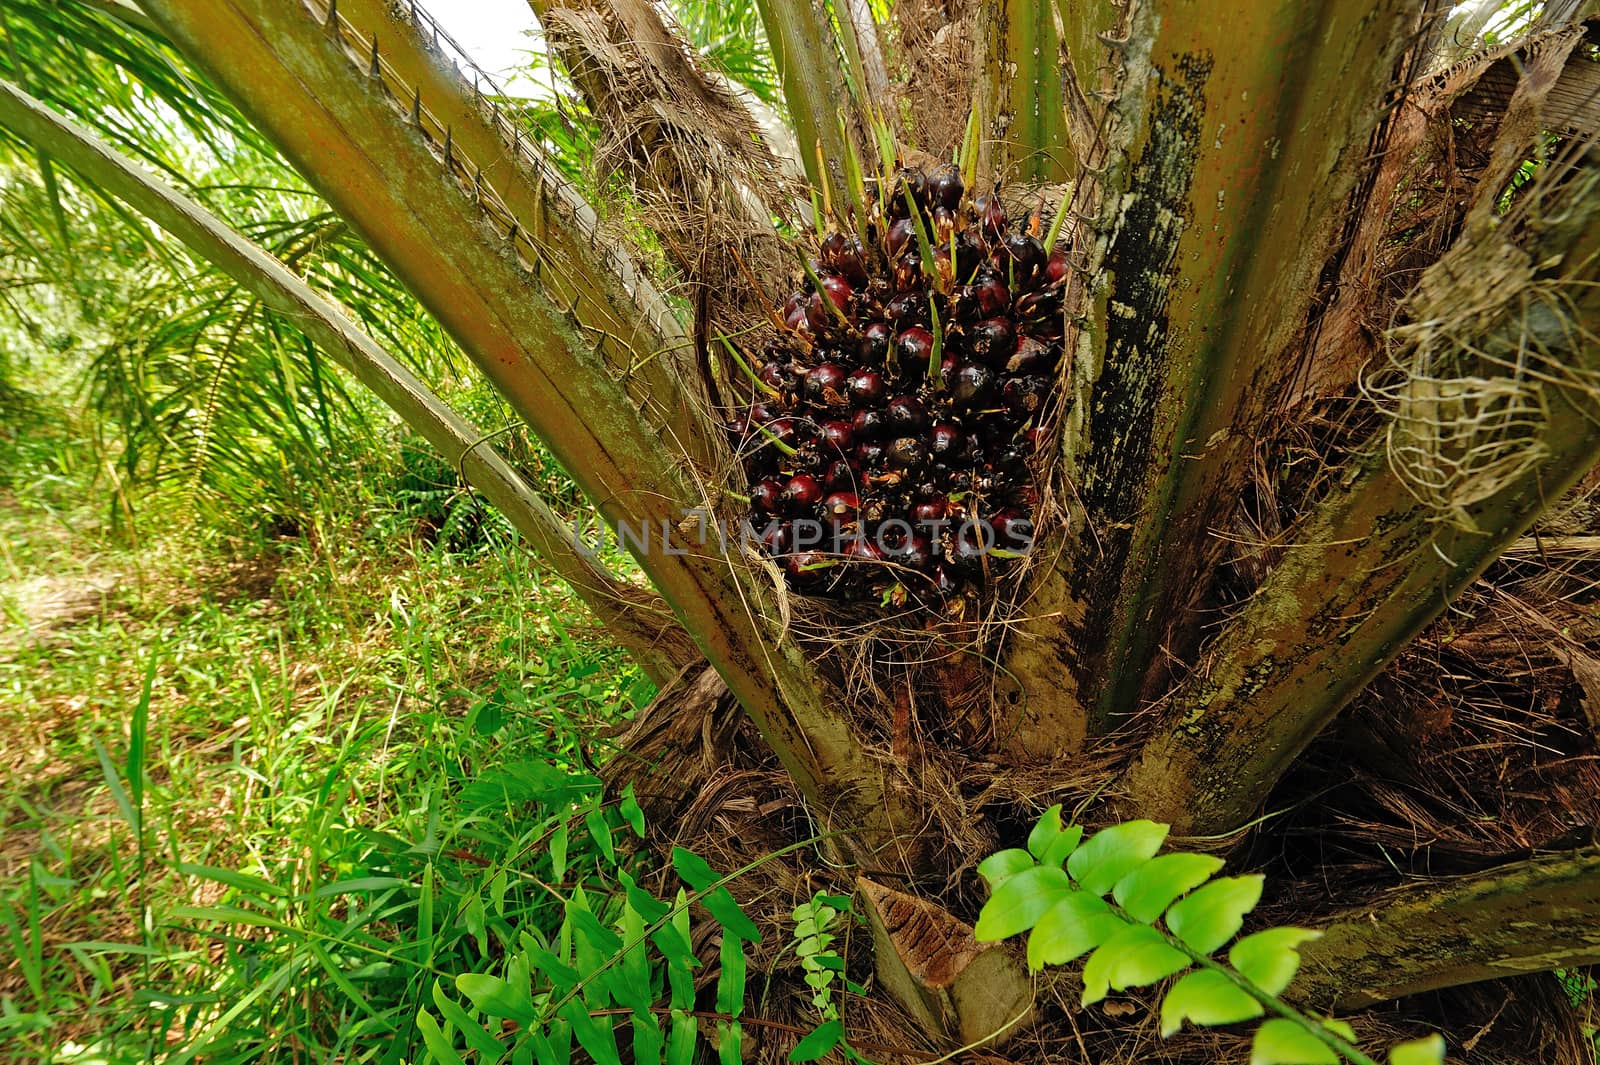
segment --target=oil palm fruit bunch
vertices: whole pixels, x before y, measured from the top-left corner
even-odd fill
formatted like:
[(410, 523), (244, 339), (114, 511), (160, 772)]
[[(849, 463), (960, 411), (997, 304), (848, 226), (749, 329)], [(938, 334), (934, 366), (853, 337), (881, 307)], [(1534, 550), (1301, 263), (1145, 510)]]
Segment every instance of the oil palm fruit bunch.
[(932, 170), (902, 169), (888, 180), (867, 183), (865, 217), (856, 233), (830, 232), (806, 266), (806, 282), (777, 311), (782, 325), (762, 351), (744, 353), (728, 348), (750, 376), (753, 400), (731, 428), (749, 480), (750, 520), (762, 549), (782, 567), (792, 591), (812, 596), (937, 604), (982, 586), (1031, 545), (1031, 513), (1038, 500), (1034, 463), (1041, 416), (1051, 403), (1063, 347), (1062, 291), (1067, 273), (1065, 253), (1047, 251), (1034, 216), (1013, 226), (996, 193), (969, 196), (958, 168), (947, 164)]

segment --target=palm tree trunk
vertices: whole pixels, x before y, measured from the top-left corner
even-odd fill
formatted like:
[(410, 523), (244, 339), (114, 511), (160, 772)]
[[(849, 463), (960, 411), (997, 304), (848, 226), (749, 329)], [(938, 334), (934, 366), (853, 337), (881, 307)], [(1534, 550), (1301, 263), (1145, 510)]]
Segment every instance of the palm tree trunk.
[[(1396, 454), (1413, 430), (1398, 422), (1375, 434), (1347, 481), (1311, 515), (1264, 584), (1207, 651), (1207, 663), (1173, 697), (1169, 727), (1148, 742), (1129, 779), (1137, 808), (1186, 832), (1208, 834), (1232, 830), (1249, 818), (1304, 748), (1393, 657), (1600, 458), (1600, 282), (1600, 203), (1593, 174), (1578, 178), (1542, 206), (1553, 223), (1526, 253), (1512, 248), (1491, 228), (1472, 234), (1430, 271), (1412, 320), (1445, 326), (1444, 339), (1462, 353), (1454, 373), (1441, 367), (1441, 385), (1420, 378), (1403, 397), (1416, 414), (1448, 413), (1453, 377), (1464, 389), (1486, 374), (1509, 389), (1526, 389), (1544, 413), (1515, 438), (1469, 443), (1514, 443), (1524, 450), (1525, 466), (1496, 480), (1474, 478), (1459, 501), (1425, 501)], [(1486, 307), (1495, 311), (1484, 332), (1450, 332), (1452, 322), (1484, 323)], [(1523, 263), (1523, 276), (1490, 268), (1496, 258)]]
[[(1011, 734), (1014, 750), (1034, 758), (1064, 753), (1123, 722), (1165, 680), (1171, 659), (1190, 653), (1197, 634), (1189, 612), (1226, 545), (1215, 535), (1243, 491), (1260, 424), (1287, 379), (1344, 200), (1353, 187), (1415, 5), (1408, 2), (1303, 4), (1292, 0), (1260, 0), (1232, 7), (1226, 20), (1201, 7), (1134, 5), (1120, 27), (1095, 7), (1062, 7), (1063, 33), (1073, 64), (1065, 80), (1106, 101), (1074, 125), (1097, 130), (1072, 207), (1083, 216), (1073, 247), (1086, 290), (1083, 320), (1069, 323), (1070, 375), (1063, 424), (1063, 474), (1070, 491), (1065, 539), (1035, 577), (1007, 669), (1020, 678), (1024, 696)], [(1109, 100), (1099, 79), (1108, 54), (1117, 71)]]

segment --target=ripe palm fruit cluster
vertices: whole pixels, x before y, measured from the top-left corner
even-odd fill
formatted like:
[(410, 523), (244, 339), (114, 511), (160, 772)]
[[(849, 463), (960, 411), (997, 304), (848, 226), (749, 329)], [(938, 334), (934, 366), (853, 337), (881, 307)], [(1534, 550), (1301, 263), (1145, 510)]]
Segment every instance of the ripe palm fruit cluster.
[(804, 288), (787, 298), (777, 338), (744, 365), (753, 381), (753, 403), (732, 428), (750, 481), (751, 521), (763, 549), (781, 565), (794, 592), (848, 599), (941, 602), (981, 584), (1031, 545), (1031, 512), (1037, 501), (1032, 460), (1062, 352), (1061, 294), (1068, 268), (1063, 252), (1049, 253), (1037, 235), (1037, 217), (1013, 227), (996, 195), (967, 196), (959, 170), (947, 165), (930, 171), (902, 170), (880, 188), (869, 186), (861, 237), (834, 232), (823, 239)]

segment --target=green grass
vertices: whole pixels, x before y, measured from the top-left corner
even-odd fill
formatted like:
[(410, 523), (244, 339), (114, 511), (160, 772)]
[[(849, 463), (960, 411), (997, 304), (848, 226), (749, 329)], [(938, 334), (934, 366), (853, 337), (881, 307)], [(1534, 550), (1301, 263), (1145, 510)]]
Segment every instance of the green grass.
[(580, 609), (489, 524), (486, 547), (451, 555), (409, 534), (408, 520), (350, 492), (341, 513), (322, 511), (303, 537), (278, 542), (248, 530), (222, 535), (155, 514), (112, 538), (105, 523), (114, 503), (106, 481), (70, 469), (55, 482), (35, 476), (0, 499), (0, 749), (7, 763), (0, 798), (0, 1060), (40, 1062), (418, 1060), (417, 1010), (431, 1004), (434, 979), (490, 967), (520, 929), (558, 925), (560, 901), (542, 880), (548, 834), (577, 808), (565, 791), (531, 804), (504, 782), (553, 768), (591, 791), (598, 729), (650, 695), (648, 684), (583, 621)]

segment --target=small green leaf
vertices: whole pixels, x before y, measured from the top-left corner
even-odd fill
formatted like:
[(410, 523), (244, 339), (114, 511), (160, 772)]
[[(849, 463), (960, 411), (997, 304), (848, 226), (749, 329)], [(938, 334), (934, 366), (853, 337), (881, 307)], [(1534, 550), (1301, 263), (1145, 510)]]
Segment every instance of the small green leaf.
[(1291, 983), (1300, 963), (1297, 947), (1303, 943), (1320, 938), (1320, 932), (1291, 927), (1265, 929), (1244, 937), (1231, 948), (1228, 957), (1229, 964), (1248, 980), (1269, 994), (1278, 995)]
[(433, 984), (432, 995), (434, 1001), (448, 1021), (460, 1031), (469, 1047), (478, 1053), (480, 1063), (497, 1062), (504, 1054), (504, 1049), (496, 1039), (467, 1013), (464, 1009), (446, 994), (442, 983), (436, 979)]
[(1353, 1044), (1357, 1041), (1357, 1035), (1352, 1025), (1342, 1020), (1330, 1017), (1324, 1019), (1322, 1023), (1324, 1027), (1346, 1041)]
[(1036, 864), (1031, 854), (1024, 850), (1012, 848), (995, 853), (979, 864), (977, 870), (993, 892), (1007, 878)]
[(1179, 1031), (1186, 1019), (1200, 1026), (1211, 1027), (1241, 1022), (1261, 1016), (1265, 1010), (1258, 1001), (1234, 984), (1224, 974), (1211, 970), (1202, 970), (1189, 973), (1177, 981), (1167, 993), (1161, 1008), (1161, 1035), (1167, 1038)]
[(982, 908), (975, 930), (978, 941), (998, 941), (1030, 929), (1047, 911), (1072, 890), (1071, 882), (1063, 870), (1050, 866), (1032, 866), (1005, 879)]
[(531, 1000), (530, 989), (525, 986), (519, 988), (500, 978), (485, 973), (460, 973), (455, 978), (456, 989), (468, 998), (479, 1011), (494, 1017), (510, 1018), (525, 1023), (532, 1023), (538, 1016)]
[[(746, 941), (760, 942), (759, 929), (739, 906), (727, 888), (723, 886), (707, 892), (700, 900), (703, 906), (724, 928), (729, 934)], [(676, 846), (672, 853), (672, 862), (680, 877), (694, 889), (703, 892), (721, 879), (707, 862), (692, 852)]]
[(692, 1065), (698, 1032), (698, 1019), (678, 1007), (672, 1010), (672, 1025), (668, 1040), (666, 1055), (666, 1065)]
[(1203, 954), (1209, 954), (1227, 943), (1242, 927), (1244, 915), (1256, 906), (1262, 893), (1264, 877), (1258, 874), (1225, 878), (1203, 886), (1175, 904), (1166, 912), (1165, 921), (1170, 931), (1191, 948)]
[(443, 1033), (438, 1024), (425, 1009), (417, 1014), (416, 1023), (431, 1058), (440, 1065), (464, 1065), (463, 1060)]
[(1084, 828), (1080, 825), (1070, 825), (1050, 842), (1040, 860), (1041, 864), (1051, 865), (1060, 867), (1077, 848), (1084, 835)]
[(716, 993), (716, 1008), (722, 1013), (737, 1017), (741, 1013), (744, 1000), (748, 962), (741, 941), (731, 936), (725, 936), (720, 944), (719, 957), (721, 969), (718, 977)]
[(722, 925), (728, 935), (743, 941), (760, 942), (759, 928), (743, 911), (726, 887), (720, 887), (701, 898), (701, 903), (718, 923)]
[(1339, 1065), (1340, 1059), (1334, 1051), (1297, 1023), (1282, 1018), (1274, 1018), (1265, 1021), (1257, 1031), (1252, 1048), (1250, 1065)]
[(718, 881), (720, 877), (706, 861), (687, 849), (680, 847), (674, 847), (671, 856), (672, 864), (679, 875), (694, 891), (703, 891)]
[(1121, 879), (1114, 888), (1114, 899), (1135, 919), (1147, 924), (1152, 923), (1179, 897), (1203, 883), (1223, 867), (1223, 861), (1215, 856), (1178, 852), (1158, 856)]
[(1145, 820), (1136, 820), (1112, 826), (1097, 833), (1075, 850), (1067, 860), (1067, 871), (1083, 888), (1097, 895), (1107, 894), (1117, 882), (1156, 855), (1165, 839), (1170, 827)]
[(669, 905), (655, 898), (637, 885), (633, 877), (624, 870), (618, 869), (618, 878), (623, 883), (628, 904), (648, 923), (652, 924), (667, 916), (671, 909)]
[(624, 788), (621, 801), (620, 808), (622, 815), (637, 836), (643, 837), (646, 831), (644, 814), (635, 797), (633, 785), (629, 784)]
[(1027, 842), (1027, 850), (1037, 859), (1041, 859), (1050, 844), (1063, 830), (1061, 819), (1061, 804), (1055, 804), (1046, 810), (1030, 833)]
[(816, 1060), (826, 1055), (842, 1040), (844, 1033), (842, 1021), (832, 1020), (824, 1023), (800, 1040), (788, 1056), (790, 1062), (807, 1062)]
[(562, 820), (558, 823), (551, 836), (549, 847), (553, 877), (557, 881), (565, 880), (569, 840), (569, 829), (566, 821)]
[(610, 1017), (593, 1018), (587, 1011), (582, 1002), (575, 999), (568, 1002), (560, 1011), (562, 1017), (570, 1023), (580, 1045), (598, 1065), (621, 1065), (620, 1055)]
[(584, 814), (584, 821), (590, 835), (609, 864), (615, 865), (616, 857), (611, 829), (606, 820), (603, 811), (593, 807)]
[(1059, 901), (1040, 918), (1029, 935), (1027, 951), (1029, 968), (1040, 970), (1047, 964), (1065, 964), (1094, 949), (1128, 925), (1117, 916), (1101, 898), (1083, 891), (1073, 891)]
[(1389, 1053), (1389, 1065), (1442, 1065), (1445, 1059), (1446, 1047), (1445, 1040), (1436, 1033), (1427, 1037), (1396, 1045)]
[(1155, 929), (1145, 925), (1128, 925), (1105, 941), (1090, 956), (1085, 965), (1083, 976), (1084, 987), (1081, 1004), (1086, 1007), (1103, 1000), (1110, 989), (1119, 990), (1153, 984), (1184, 969), (1191, 964), (1188, 956), (1169, 945)]

